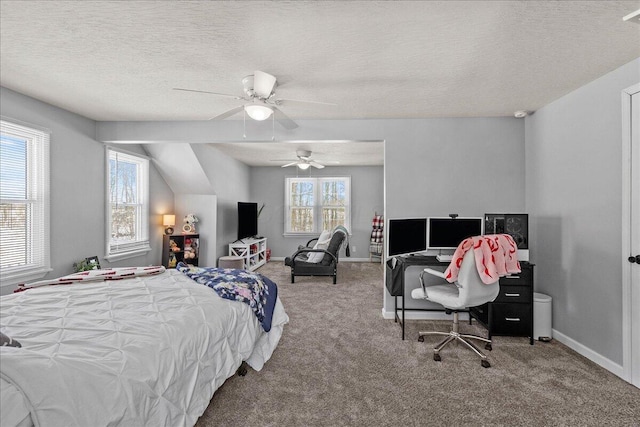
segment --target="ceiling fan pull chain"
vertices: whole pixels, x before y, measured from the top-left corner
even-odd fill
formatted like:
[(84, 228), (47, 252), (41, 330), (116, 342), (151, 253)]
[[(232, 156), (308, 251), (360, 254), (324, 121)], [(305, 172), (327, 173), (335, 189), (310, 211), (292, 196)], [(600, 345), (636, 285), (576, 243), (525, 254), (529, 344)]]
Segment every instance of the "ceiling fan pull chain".
[(272, 141), (275, 141), (275, 114), (272, 114)]

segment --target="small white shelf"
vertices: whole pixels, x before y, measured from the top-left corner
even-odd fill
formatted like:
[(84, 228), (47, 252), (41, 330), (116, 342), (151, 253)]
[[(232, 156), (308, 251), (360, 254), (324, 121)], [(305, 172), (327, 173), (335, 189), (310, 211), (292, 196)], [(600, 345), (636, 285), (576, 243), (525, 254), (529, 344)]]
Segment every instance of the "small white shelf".
[(267, 238), (246, 238), (229, 244), (229, 256), (234, 256), (241, 257), (243, 260), (244, 269), (252, 271), (258, 268), (266, 263)]

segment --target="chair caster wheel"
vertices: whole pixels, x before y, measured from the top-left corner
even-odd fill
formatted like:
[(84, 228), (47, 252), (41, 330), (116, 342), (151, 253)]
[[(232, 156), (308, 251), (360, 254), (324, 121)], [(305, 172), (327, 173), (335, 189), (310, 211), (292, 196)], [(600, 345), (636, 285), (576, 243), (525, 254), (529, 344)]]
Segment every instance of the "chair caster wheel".
[(482, 367), (487, 368), (489, 368), (491, 366), (488, 360), (482, 360), (481, 363)]
[(419, 342), (424, 342), (424, 336), (419, 336), (418, 341)]
[(241, 365), (237, 370), (238, 377), (239, 376), (240, 376), (244, 377), (247, 373), (248, 371), (246, 362), (243, 361)]
[(492, 351), (492, 345), (491, 343), (487, 343), (485, 346), (485, 349), (489, 351)]
[(433, 359), (433, 360), (438, 362), (441, 361), (441, 356), (438, 354), (434, 354)]

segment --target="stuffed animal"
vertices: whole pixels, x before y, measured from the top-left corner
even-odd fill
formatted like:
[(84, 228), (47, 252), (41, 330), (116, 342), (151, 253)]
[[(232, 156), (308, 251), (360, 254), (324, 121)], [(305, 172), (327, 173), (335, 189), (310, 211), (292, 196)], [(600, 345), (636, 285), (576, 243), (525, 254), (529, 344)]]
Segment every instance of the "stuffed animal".
[(189, 214), (184, 217), (184, 221), (185, 223), (183, 227), (183, 232), (188, 233), (196, 233), (196, 229), (195, 224), (199, 221), (197, 217), (193, 214)]

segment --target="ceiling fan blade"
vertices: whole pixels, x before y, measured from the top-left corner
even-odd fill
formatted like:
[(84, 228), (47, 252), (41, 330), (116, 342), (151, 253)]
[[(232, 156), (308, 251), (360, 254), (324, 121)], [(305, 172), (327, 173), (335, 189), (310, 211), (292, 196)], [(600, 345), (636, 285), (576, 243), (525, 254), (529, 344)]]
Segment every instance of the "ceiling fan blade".
[(264, 98), (268, 98), (271, 94), (275, 86), (276, 82), (276, 77), (264, 72), (260, 71), (254, 71), (254, 91), (259, 97)]
[(274, 101), (278, 104), (284, 102), (290, 102), (307, 103), (324, 105), (333, 106), (337, 106), (337, 104), (336, 103), (332, 103), (316, 101), (303, 100), (289, 99), (283, 98), (279, 98)]
[(275, 107), (271, 107), (274, 111), (275, 119), (284, 127), (289, 130), (297, 128), (298, 126), (295, 122), (286, 115), (279, 109)]
[(320, 169), (324, 168), (325, 166), (321, 164), (314, 161), (310, 161), (309, 164), (314, 167)]
[(184, 91), (202, 93), (211, 94), (219, 96), (229, 97), (237, 99), (243, 99), (242, 97), (235, 95), (219, 93), (207, 91), (189, 89), (181, 88), (173, 88), (173, 90)]
[(292, 162), (281, 166), (282, 168), (296, 165), (298, 164), (297, 160), (296, 162)]
[(210, 120), (222, 120), (235, 114), (243, 110), (244, 106), (240, 106), (229, 110), (209, 119)]

